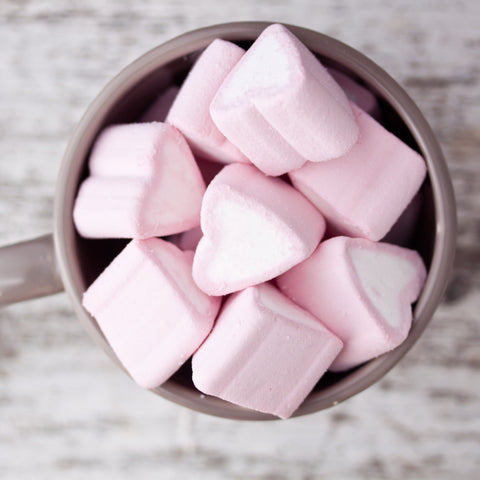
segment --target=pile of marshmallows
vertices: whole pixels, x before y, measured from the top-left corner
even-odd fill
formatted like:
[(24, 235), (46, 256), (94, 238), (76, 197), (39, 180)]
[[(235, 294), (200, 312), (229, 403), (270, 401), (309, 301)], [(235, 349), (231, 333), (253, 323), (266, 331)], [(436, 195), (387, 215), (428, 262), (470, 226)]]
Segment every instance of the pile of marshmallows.
[(133, 238), (84, 294), (84, 305), (96, 321), (122, 364), (138, 384), (149, 389), (161, 385), (192, 356), (193, 383), (200, 391), (252, 409), (285, 418), (290, 417), (326, 371), (345, 371), (398, 346), (407, 336), (412, 320), (411, 304), (417, 300), (426, 278), (426, 270), (418, 252), (381, 241), (410, 205), (427, 174), (424, 159), (378, 123), (378, 102), (370, 92), (340, 72), (328, 71), (298, 39), (282, 25), (270, 25), (247, 50), (217, 38), (203, 51), (180, 88), (172, 87), (164, 92), (137, 123), (109, 126), (98, 136), (89, 160), (90, 175), (80, 186), (74, 209), (74, 220), (79, 233), (87, 238)]

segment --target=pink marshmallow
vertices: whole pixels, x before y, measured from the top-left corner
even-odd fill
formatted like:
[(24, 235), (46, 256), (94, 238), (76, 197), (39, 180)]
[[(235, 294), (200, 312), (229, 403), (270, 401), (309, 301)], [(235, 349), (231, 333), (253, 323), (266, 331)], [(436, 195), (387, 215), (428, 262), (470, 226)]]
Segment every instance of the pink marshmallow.
[(248, 408), (286, 418), (292, 415), (330, 365), (342, 348), (342, 342), (310, 314), (296, 305), (271, 285), (263, 284), (234, 294), (228, 299), (221, 312), (211, 333), (192, 357), (193, 380), (196, 387), (203, 392)]
[(404, 341), (408, 334), (412, 320), (411, 304), (417, 300), (426, 279), (426, 270), (420, 255), (415, 251), (392, 245), (359, 238), (335, 237), (323, 242), (309, 259), (293, 268), (277, 279), (277, 284), (285, 295), (318, 318), (336, 335), (344, 342), (344, 348), (331, 366), (331, 370), (339, 371), (351, 368), (391, 350)]
[(328, 71), (333, 78), (345, 92), (348, 98), (359, 107), (378, 121), (381, 115), (379, 103), (377, 99), (373, 93), (362, 85), (351, 78), (351, 77), (340, 71), (332, 68), (328, 68)]
[(179, 87), (175, 86), (171, 86), (160, 94), (154, 102), (149, 107), (144, 113), (140, 119), (140, 122), (163, 122), (165, 119), (179, 91)]
[(89, 162), (91, 176), (82, 183), (78, 193), (73, 212), (74, 220), (78, 231), (82, 236), (92, 238), (145, 238), (167, 235), (187, 230), (199, 225), (201, 203), (205, 185), (188, 145), (179, 132), (172, 126), (161, 123), (132, 124), (112, 126), (105, 129), (95, 143)]
[(309, 256), (317, 246), (325, 230), (325, 222), (320, 213), (299, 193), (292, 187), (281, 180), (266, 176), (252, 165), (234, 164), (226, 167), (217, 175), (207, 188), (202, 204), (201, 217), (201, 227), (204, 235), (197, 246), (193, 266), (193, 276), (198, 286), (210, 295), (224, 295), (268, 280), (282, 273)]
[(160, 239), (153, 238), (148, 240), (132, 240), (88, 289), (84, 295), (83, 304), (95, 319), (119, 360), (134, 380), (142, 387), (151, 388), (161, 385), (188, 359), (210, 332), (220, 305), (220, 298), (206, 296), (195, 284), (191, 276), (192, 252), (182, 252), (173, 245)]
[(387, 233), (419, 189), (426, 175), (426, 166), (423, 158), (358, 107), (352, 104), (360, 132), (359, 140), (349, 152), (341, 157), (327, 162), (317, 163), (309, 163), (297, 170), (289, 173), (293, 185), (307, 197), (324, 215), (330, 228), (334, 233), (379, 240)]
[(225, 138), (212, 121), (209, 111), (211, 101), (226, 76), (244, 53), (243, 49), (232, 43), (217, 38), (205, 49), (192, 68), (184, 82), (165, 120), (180, 130), (187, 140), (195, 155), (222, 163), (243, 162), (249, 163), (245, 156)]
[(273, 25), (266, 28), (228, 75), (213, 99), (210, 108), (211, 115), (219, 130), (251, 160), (265, 174), (277, 176), (300, 167), (308, 160), (317, 162), (337, 157), (347, 152), (358, 139), (358, 129), (346, 95), (314, 55), (291, 33), (283, 25)]

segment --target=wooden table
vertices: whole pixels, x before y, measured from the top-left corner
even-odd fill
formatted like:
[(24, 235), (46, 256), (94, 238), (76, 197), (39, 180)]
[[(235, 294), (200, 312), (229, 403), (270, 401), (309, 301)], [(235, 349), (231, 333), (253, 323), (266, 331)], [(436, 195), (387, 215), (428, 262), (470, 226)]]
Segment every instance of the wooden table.
[(478, 478), (480, 467), (480, 275), (479, 271), (480, 249), (480, 5), (476, 0), (428, 1), (279, 0), (251, 1), (215, 0), (138, 1), (86, 0), (71, 3), (60, 0), (28, 1), (2, 0), (0, 4), (0, 243), (7, 243), (50, 232), (54, 184), (64, 148), (74, 125), (99, 90), (117, 71), (145, 51), (178, 34), (197, 27), (231, 20), (275, 20), (301, 25), (335, 36), (370, 56), (402, 83), (424, 112), (444, 148), (457, 196), (459, 221), (458, 252), (453, 278), (445, 299), (421, 340), (397, 367), (373, 388), (330, 410), (282, 422), (255, 423), (228, 421), (183, 409), (138, 388), (95, 347), (76, 320), (64, 294), (0, 309), (0, 478), (5, 479), (205, 479), (333, 479), (412, 478), (427, 479)]

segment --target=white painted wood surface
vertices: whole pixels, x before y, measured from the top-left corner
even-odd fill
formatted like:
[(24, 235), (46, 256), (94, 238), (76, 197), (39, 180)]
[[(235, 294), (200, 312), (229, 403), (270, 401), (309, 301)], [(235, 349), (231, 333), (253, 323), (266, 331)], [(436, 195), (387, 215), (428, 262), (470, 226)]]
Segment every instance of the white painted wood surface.
[(235, 20), (270, 20), (302, 25), (335, 36), (370, 56), (404, 85), (426, 115), (443, 146), (452, 175), (458, 202), (459, 230), (456, 269), (446, 298), (420, 342), (386, 378), (356, 397), (332, 409), (302, 418), (266, 423), (235, 422), (206, 416), (181, 408), (136, 387), (93, 344), (76, 321), (64, 294), (0, 309), (0, 479), (9, 479), (218, 479), (370, 479), (375, 478), (478, 479), (480, 467), (480, 164), (480, 3), (475, 0), (428, 1), (338, 0), (155, 0), (74, 0), (0, 0), (0, 243), (13, 242), (50, 231), (54, 184), (64, 148), (74, 125), (99, 90), (121, 68), (148, 49), (184, 31), (211, 24)]

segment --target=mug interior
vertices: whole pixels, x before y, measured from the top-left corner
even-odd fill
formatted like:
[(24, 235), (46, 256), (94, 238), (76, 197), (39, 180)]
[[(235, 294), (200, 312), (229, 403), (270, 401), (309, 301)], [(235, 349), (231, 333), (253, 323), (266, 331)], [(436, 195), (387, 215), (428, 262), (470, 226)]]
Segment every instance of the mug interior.
[[(424, 157), (428, 167), (428, 176), (421, 189), (421, 209), (416, 230), (408, 246), (420, 252), (429, 272), (426, 286), (414, 309), (414, 321), (408, 339), (397, 349), (352, 370), (342, 373), (326, 372), (294, 415), (300, 415), (327, 408), (357, 393), (381, 378), (410, 348), (424, 329), (441, 298), (453, 260), (455, 221), (449, 202), (454, 204), (450, 181), (444, 170), (445, 164), (436, 140), (418, 109), (400, 87), (381, 69), (361, 54), (334, 39), (313, 31), (287, 25), (290, 30), (304, 42), (325, 66), (337, 68), (372, 91), (379, 99), (382, 115), (380, 123)], [(93, 281), (125, 246), (129, 240), (94, 240), (82, 238), (76, 233), (72, 219), (73, 204), (80, 183), (88, 175), (87, 162), (90, 149), (98, 133), (105, 127), (112, 124), (135, 122), (160, 93), (172, 84), (180, 85), (199, 54), (215, 37), (232, 41), (244, 48), (248, 47), (269, 23), (259, 22), (241, 22), (215, 26), (190, 32), (152, 50), (121, 72), (97, 97), (79, 124), (66, 151), (58, 182), (55, 219), (55, 235), (57, 255), (63, 280), (79, 317), (88, 332), (113, 360), (120, 364), (94, 321), (81, 305), (82, 294)], [(189, 360), (172, 378), (154, 392), (175, 402), (202, 412), (230, 418), (254, 420), (276, 418), (269, 415), (249, 410), (203, 394), (194, 388), (191, 378), (191, 368)]]

